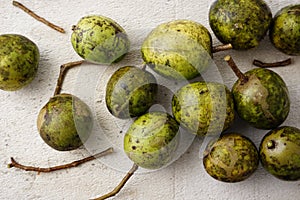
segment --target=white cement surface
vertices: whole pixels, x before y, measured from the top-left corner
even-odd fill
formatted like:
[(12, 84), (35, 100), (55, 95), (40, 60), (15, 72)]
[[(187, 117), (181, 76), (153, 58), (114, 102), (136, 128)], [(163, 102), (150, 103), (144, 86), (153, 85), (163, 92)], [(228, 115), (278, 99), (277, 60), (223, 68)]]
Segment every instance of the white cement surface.
[[(44, 143), (37, 132), (36, 123), (38, 112), (53, 94), (60, 64), (81, 59), (73, 50), (70, 42), (71, 28), (83, 16), (93, 14), (105, 15), (114, 19), (126, 29), (133, 44), (133, 51), (138, 49), (138, 45), (144, 39), (151, 29), (161, 23), (176, 19), (190, 19), (200, 22), (210, 30), (207, 18), (209, 7), (212, 1), (196, 0), (128, 1), (63, 0), (43, 1), (34, 1), (26, 0), (20, 1), (40, 15), (65, 29), (66, 33), (62, 34), (53, 30), (37, 21), (19, 9), (13, 6), (11, 1), (1, 0), (0, 5), (0, 33), (17, 33), (27, 36), (38, 45), (41, 55), (39, 70), (37, 76), (29, 86), (16, 92), (10, 92), (0, 91), (0, 199), (44, 199), (50, 200), (63, 199), (67, 200), (76, 199), (87, 199), (107, 193), (117, 185), (130, 166), (122, 152), (121, 145), (122, 137), (128, 125), (123, 121), (116, 120), (110, 116), (104, 106), (101, 91), (105, 86), (105, 81), (113, 70), (89, 65), (71, 70), (65, 81), (63, 92), (74, 93), (95, 107), (95, 119), (103, 125), (106, 137), (97, 141), (92, 141), (90, 146), (69, 152), (59, 152), (52, 149)], [(181, 157), (169, 166), (161, 170), (146, 173), (142, 170), (131, 178), (124, 188), (114, 199), (139, 199), (156, 200), (160, 199), (193, 200), (268, 200), (296, 200), (300, 198), (300, 187), (299, 182), (286, 182), (278, 180), (270, 175), (261, 167), (248, 179), (242, 182), (234, 184), (223, 183), (215, 180), (207, 175), (202, 165), (201, 154), (201, 139), (195, 139), (193, 143)], [(282, 60), (288, 57), (274, 49), (267, 38), (258, 47), (248, 51), (232, 51), (215, 54), (214, 59), (218, 69), (216, 74), (221, 75), (225, 84), (230, 88), (236, 79), (232, 72), (223, 61), (223, 57), (228, 53), (232, 55), (242, 70), (246, 71), (254, 67), (251, 63), (254, 58), (269, 62)], [(101, 160), (96, 160), (75, 168), (55, 172), (47, 174), (23, 171), (13, 168), (8, 170), (7, 165), (12, 157), (25, 164), (46, 167), (73, 161), (102, 150), (111, 145), (116, 148), (116, 153)], [(289, 88), (291, 101), (291, 112), (284, 124), (299, 127), (300, 111), (300, 79), (300, 57), (292, 57), (294, 63), (288, 67), (273, 69), (282, 76)], [(237, 123), (229, 130), (243, 133), (249, 137), (258, 145), (262, 137), (267, 132), (252, 128), (237, 119)], [(266, 0), (274, 14), (282, 7), (292, 3), (300, 3), (299, 0)], [(125, 58), (121, 65), (139, 63), (139, 55)], [(219, 42), (213, 37), (215, 44)], [(104, 144), (105, 139), (110, 142)], [(215, 75), (208, 78), (216, 78)], [(100, 73), (99, 77), (94, 75)]]

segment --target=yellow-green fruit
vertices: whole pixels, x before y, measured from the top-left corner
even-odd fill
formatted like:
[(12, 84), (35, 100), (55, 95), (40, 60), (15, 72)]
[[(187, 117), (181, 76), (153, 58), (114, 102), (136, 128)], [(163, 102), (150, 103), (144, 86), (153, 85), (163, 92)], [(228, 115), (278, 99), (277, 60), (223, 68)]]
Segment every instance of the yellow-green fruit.
[(172, 109), (174, 117), (178, 123), (192, 133), (197, 135), (202, 136), (209, 134), (219, 134), (223, 131), (230, 127), (233, 122), (234, 118), (234, 106), (233, 99), (231, 93), (228, 88), (224, 85), (219, 83), (211, 82), (195, 82), (186, 85), (179, 89), (174, 95), (172, 101)]
[(38, 65), (40, 57), (39, 50), (36, 44), (29, 39), (21, 35), (13, 34), (4, 34), (0, 36), (0, 89), (7, 91), (13, 91), (18, 90), (31, 83), (36, 75), (38, 69)]
[(146, 64), (151, 67), (154, 71), (163, 76), (168, 78), (182, 80), (191, 79), (196, 77), (208, 67), (210, 63), (212, 55), (212, 40), (209, 31), (202, 25), (196, 22), (189, 20), (176, 20), (161, 24), (151, 31), (150, 33), (144, 41), (141, 48), (142, 56)]
[(261, 142), (259, 150), (261, 162), (263, 167), (271, 174), (280, 179), (288, 181), (295, 181), (300, 180), (300, 131), (298, 128), (287, 126), (282, 126), (268, 132), (264, 137)]
[(172, 116), (166, 113), (160, 112), (151, 112), (143, 115), (136, 119), (130, 127), (125, 135), (124, 140), (124, 148), (125, 152), (130, 159), (136, 164), (141, 167), (149, 169), (157, 169), (162, 167), (170, 163), (174, 157), (179, 141), (179, 126)]
[(240, 117), (254, 127), (262, 129), (272, 129), (277, 127), (283, 123), (286, 119), (289, 113), (290, 109), (290, 105), (289, 94), (288, 89), (283, 79), (276, 73), (268, 69), (260, 68), (257, 68), (250, 70), (244, 74), (248, 80), (244, 83), (240, 78), (235, 82), (232, 88), (232, 92), (234, 99), (237, 112)]
[(289, 55), (300, 55), (300, 4), (296, 5), (290, 5), (283, 8), (279, 11), (278, 11), (273, 20), (271, 24), (269, 33), (270, 39), (273, 45), (279, 50)]
[(264, 38), (269, 28), (272, 18), (272, 14), (270, 9), (266, 3), (262, 0), (216, 0), (212, 5), (209, 11), (209, 20), (210, 26), (216, 36), (222, 43), (226, 44), (231, 43), (234, 49), (249, 49), (258, 46), (259, 42)]
[(101, 64), (111, 64), (118, 61), (122, 59), (129, 50), (130, 42), (126, 33), (124, 29), (116, 22), (108, 17), (95, 15), (87, 16), (80, 19), (76, 26), (73, 27), (73, 32), (71, 36), (71, 42), (75, 51), (84, 59), (91, 62)]
[(223, 135), (215, 141), (211, 141), (211, 142), (207, 147), (204, 153), (203, 163), (206, 171), (209, 175), (216, 179), (220, 181), (227, 182), (239, 182), (244, 180), (251, 176), (255, 172), (258, 167), (259, 163), (259, 158), (258, 151), (256, 147), (250, 139), (246, 137), (236, 133), (229, 133), (224, 135)]
[(81, 146), (88, 138), (91, 132), (93, 124), (92, 115), (88, 106), (81, 100), (75, 96), (68, 94), (60, 94), (51, 98), (47, 103), (40, 111), (38, 116), (37, 125), (40, 135), (45, 142), (51, 147), (57, 150), (62, 151), (66, 151), (75, 149)]
[(106, 89), (106, 104), (108, 109), (113, 116), (120, 118), (126, 118), (135, 117), (139, 116), (143, 114), (153, 105), (155, 98), (157, 94), (157, 90), (158, 86), (155, 78), (152, 74), (146, 71), (136, 67), (130, 66), (125, 66), (117, 70), (110, 78), (107, 84)]

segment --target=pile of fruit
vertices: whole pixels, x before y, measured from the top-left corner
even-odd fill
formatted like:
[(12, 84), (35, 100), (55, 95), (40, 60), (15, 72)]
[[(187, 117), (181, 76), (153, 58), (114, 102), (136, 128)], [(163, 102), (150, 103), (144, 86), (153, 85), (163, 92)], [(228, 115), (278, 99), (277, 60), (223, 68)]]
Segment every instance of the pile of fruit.
[[(262, 68), (255, 68), (244, 73), (239, 70), (231, 56), (223, 58), (236, 75), (237, 79), (231, 90), (222, 83), (197, 80), (211, 65), (214, 54), (221, 50), (246, 50), (257, 47), (268, 32), (271, 43), (280, 51), (288, 55), (300, 56), (300, 5), (291, 5), (283, 8), (273, 17), (268, 5), (262, 0), (235, 1), (229, 0), (217, 0), (211, 6), (209, 13), (209, 24), (215, 35), (224, 45), (216, 47), (212, 45), (212, 38), (207, 28), (195, 21), (183, 19), (163, 23), (154, 28), (145, 39), (141, 47), (141, 55), (144, 62), (142, 67), (134, 66), (122, 66), (112, 75), (107, 83), (105, 100), (108, 110), (114, 117), (122, 119), (134, 118), (134, 121), (124, 135), (124, 151), (134, 164), (127, 179), (140, 167), (150, 169), (158, 169), (172, 162), (179, 143), (180, 127), (199, 137), (212, 137), (203, 155), (203, 164), (207, 173), (215, 179), (226, 182), (238, 182), (246, 179), (254, 173), (260, 162), (269, 173), (282, 180), (292, 181), (300, 179), (300, 131), (297, 127), (281, 126), (288, 116), (290, 109), (290, 102), (288, 88), (281, 76), (270, 69)], [(38, 116), (37, 124), (40, 135), (46, 144), (59, 151), (67, 151), (79, 148), (88, 138), (93, 127), (91, 112), (87, 104), (72, 94), (61, 94), (59, 89), (63, 81), (62, 72), (55, 93), (41, 110)], [(84, 60), (78, 64), (85, 62), (104, 65), (112, 65), (123, 59), (130, 50), (130, 42), (126, 32), (118, 23), (108, 17), (93, 15), (83, 17), (73, 28), (71, 42), (74, 49)], [(17, 90), (29, 84), (35, 77), (39, 61), (39, 49), (33, 42), (24, 36), (12, 34), (2, 34), (0, 38), (0, 89), (10, 91)], [(161, 98), (158, 93), (159, 83), (147, 67), (159, 76), (172, 80), (190, 82), (176, 91), (170, 103), (173, 113), (157, 111), (148, 112), (157, 98)], [(252, 141), (241, 133), (227, 132), (237, 116), (255, 128), (268, 130), (257, 149)], [(104, 199), (116, 194), (121, 188), (117, 190), (98, 199)]]

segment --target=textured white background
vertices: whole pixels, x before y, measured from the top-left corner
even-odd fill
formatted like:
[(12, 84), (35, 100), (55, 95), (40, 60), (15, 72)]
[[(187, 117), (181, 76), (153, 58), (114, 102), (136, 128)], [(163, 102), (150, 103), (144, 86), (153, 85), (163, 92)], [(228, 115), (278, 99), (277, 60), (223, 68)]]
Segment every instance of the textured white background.
[[(26, 164), (47, 167), (72, 161), (90, 154), (83, 148), (69, 152), (59, 152), (52, 149), (43, 142), (36, 129), (36, 118), (41, 107), (46, 103), (53, 93), (59, 71), (59, 66), (64, 63), (81, 59), (73, 50), (70, 43), (71, 28), (81, 17), (91, 14), (98, 14), (111, 17), (126, 29), (131, 40), (137, 43), (143, 39), (151, 29), (161, 23), (171, 20), (185, 18), (200, 22), (210, 30), (207, 19), (209, 7), (212, 1), (196, 0), (165, 0), (157, 1), (153, 0), (145, 1), (138, 0), (128, 1), (63, 0), (41, 1), (24, 0), (20, 1), (38, 14), (61, 26), (66, 30), (65, 34), (59, 33), (42, 24), (12, 5), (11, 1), (5, 0), (0, 0), (0, 33), (17, 33), (27, 36), (38, 45), (41, 55), (39, 70), (36, 78), (29, 86), (19, 91), (13, 92), (0, 91), (0, 199), (86, 199), (100, 195), (110, 191), (121, 179), (125, 175), (124, 171), (116, 170), (96, 160), (85, 164), (79, 167), (46, 174), (40, 174), (7, 168), (11, 155), (19, 161)], [(123, 190), (114, 199), (182, 199), (245, 200), (278, 199), (293, 200), (299, 199), (300, 193), (300, 187), (299, 182), (287, 182), (281, 181), (267, 174), (260, 166), (256, 173), (248, 179), (242, 182), (234, 184), (228, 184), (216, 181), (205, 173), (199, 153), (201, 139), (196, 139), (193, 144), (184, 155), (167, 168), (150, 173), (141, 173), (133, 176)], [(244, 72), (252, 68), (252, 60), (256, 58), (265, 61), (276, 61), (289, 57), (273, 49), (267, 37), (258, 48), (247, 51), (231, 51), (216, 54), (214, 59), (226, 84), (229, 88), (236, 79), (231, 71), (223, 61), (224, 56), (230, 53)], [(279, 68), (273, 69), (283, 77), (289, 87), (292, 106), (289, 117), (284, 124), (300, 127), (299, 121), (300, 113), (299, 87), (300, 57), (292, 57), (295, 63), (286, 68)], [(230, 131), (236, 131), (247, 135), (258, 145), (262, 136), (267, 131), (260, 131), (249, 127), (243, 123), (239, 121)], [(74, 69), (68, 74), (64, 87), (64, 92), (75, 93), (78, 89), (76, 85), (79, 69)], [(266, 0), (274, 14), (282, 7), (291, 3), (300, 3), (299, 0)], [(111, 124), (111, 118), (107, 117), (107, 121)], [(104, 122), (107, 116), (101, 116)], [(115, 134), (120, 134), (118, 129)], [(214, 42), (218, 43), (213, 36)]]

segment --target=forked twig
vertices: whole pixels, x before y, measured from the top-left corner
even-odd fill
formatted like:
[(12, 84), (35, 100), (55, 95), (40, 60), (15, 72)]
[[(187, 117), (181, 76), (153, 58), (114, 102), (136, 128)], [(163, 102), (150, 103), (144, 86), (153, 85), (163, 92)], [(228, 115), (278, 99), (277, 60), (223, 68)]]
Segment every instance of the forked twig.
[(15, 159), (11, 157), (11, 162), (12, 163), (8, 164), (8, 168), (13, 168), (13, 167), (21, 169), (27, 171), (35, 171), (39, 173), (46, 173), (64, 169), (75, 167), (82, 164), (95, 159), (109, 154), (113, 152), (113, 148), (108, 148), (106, 150), (94, 155), (66, 164), (52, 167), (45, 168), (29, 166), (24, 165), (19, 163), (15, 161)]
[(76, 67), (80, 65), (85, 61), (83, 60), (79, 61), (76, 61), (64, 64), (60, 66), (60, 71), (56, 86), (54, 94), (54, 96), (60, 93), (61, 91), (63, 82), (68, 71), (70, 69), (74, 67)]
[(132, 168), (130, 169), (126, 175), (122, 180), (117, 187), (110, 192), (102, 196), (92, 200), (103, 200), (114, 196), (120, 192), (120, 191), (125, 185), (130, 178), (135, 172), (136, 170), (137, 172), (138, 166), (139, 165), (133, 164)]
[(56, 25), (41, 17), (36, 14), (31, 10), (26, 7), (22, 4), (16, 1), (12, 1), (12, 4), (17, 7), (21, 9), (37, 20), (45, 24), (55, 30), (62, 33), (65, 33), (65, 30), (62, 28)]
[(292, 63), (292, 59), (290, 58), (287, 59), (282, 61), (270, 63), (263, 62), (259, 60), (255, 59), (254, 58), (253, 65), (254, 65), (258, 67), (265, 68), (279, 67), (284, 66), (290, 65)]

